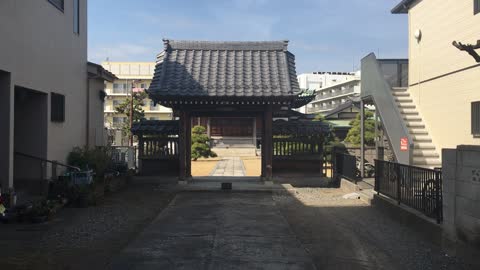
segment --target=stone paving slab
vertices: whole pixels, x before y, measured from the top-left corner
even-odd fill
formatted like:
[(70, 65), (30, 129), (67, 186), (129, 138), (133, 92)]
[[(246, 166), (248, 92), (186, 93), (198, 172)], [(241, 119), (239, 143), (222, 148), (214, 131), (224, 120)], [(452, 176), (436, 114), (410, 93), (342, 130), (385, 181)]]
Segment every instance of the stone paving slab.
[(245, 170), (243, 163), (243, 161), (239, 158), (241, 157), (225, 157), (221, 159), (223, 160), (218, 161), (218, 162), (214, 170), (212, 171), (211, 176), (234, 176), (239, 177), (244, 176), (246, 175)]
[(287, 222), (277, 209), (270, 194), (258, 193), (215, 193), (215, 197), (209, 192), (187, 192), (178, 194), (175, 199), (143, 232), (120, 253), (114, 259), (109, 269), (127, 270), (136, 269), (315, 269), (312, 261), (291, 231)]

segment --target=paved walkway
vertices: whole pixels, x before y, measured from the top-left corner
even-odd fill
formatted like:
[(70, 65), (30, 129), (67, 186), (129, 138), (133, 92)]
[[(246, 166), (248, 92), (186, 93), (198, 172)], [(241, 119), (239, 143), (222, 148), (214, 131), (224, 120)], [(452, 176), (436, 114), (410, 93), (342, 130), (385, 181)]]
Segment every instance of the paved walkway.
[(313, 262), (292, 232), (287, 222), (275, 205), (270, 194), (264, 193), (217, 193), (213, 196), (211, 192), (203, 193), (196, 192), (192, 193), (182, 193), (161, 213), (158, 218), (119, 254), (114, 259), (110, 269), (126, 270), (139, 269), (315, 269)]
[(244, 176), (246, 175), (245, 170), (243, 163), (243, 161), (238, 157), (226, 157), (221, 159), (217, 164), (214, 170), (212, 171), (211, 176), (234, 176), (239, 177)]

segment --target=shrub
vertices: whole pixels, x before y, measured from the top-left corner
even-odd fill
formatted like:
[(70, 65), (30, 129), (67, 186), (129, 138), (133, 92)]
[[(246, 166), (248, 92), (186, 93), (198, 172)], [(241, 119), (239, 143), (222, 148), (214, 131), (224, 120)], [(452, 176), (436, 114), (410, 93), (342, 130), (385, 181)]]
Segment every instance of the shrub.
[(205, 157), (206, 158), (211, 157), (215, 157), (218, 155), (212, 151), (211, 151), (209, 143), (210, 139), (206, 133), (206, 129), (202, 126), (196, 126), (192, 128), (192, 136), (191, 154), (192, 160), (196, 160), (201, 157)]
[(67, 160), (69, 165), (78, 167), (83, 170), (93, 170), (98, 177), (103, 177), (108, 169), (112, 167), (112, 150), (108, 147), (98, 147), (93, 149), (89, 149), (85, 147), (75, 147), (69, 154)]

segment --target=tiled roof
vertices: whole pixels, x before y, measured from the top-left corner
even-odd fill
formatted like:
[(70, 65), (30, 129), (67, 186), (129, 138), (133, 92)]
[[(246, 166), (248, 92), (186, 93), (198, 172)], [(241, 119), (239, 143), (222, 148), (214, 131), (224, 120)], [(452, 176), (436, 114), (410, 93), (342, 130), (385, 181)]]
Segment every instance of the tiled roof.
[(179, 121), (175, 120), (142, 120), (133, 124), (131, 130), (133, 134), (138, 135), (142, 134), (145, 135), (179, 135)]
[(287, 51), (288, 41), (248, 42), (221, 42), (164, 40), (166, 50), (159, 55), (154, 77), (148, 92), (153, 100), (158, 101), (170, 99), (204, 97), (239, 98), (292, 98), (301, 92), (297, 80), (294, 55)]
[(284, 135), (307, 136), (320, 136), (328, 133), (330, 129), (328, 125), (322, 122), (316, 121), (293, 121), (277, 120), (273, 122), (272, 129), (273, 135)]

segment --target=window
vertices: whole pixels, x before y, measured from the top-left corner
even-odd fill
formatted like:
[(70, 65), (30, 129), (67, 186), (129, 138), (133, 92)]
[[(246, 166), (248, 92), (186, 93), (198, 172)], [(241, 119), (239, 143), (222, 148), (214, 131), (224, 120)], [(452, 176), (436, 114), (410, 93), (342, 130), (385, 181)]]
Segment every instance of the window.
[(122, 101), (120, 100), (113, 100), (113, 105), (114, 109), (122, 103)]
[(474, 15), (478, 14), (479, 12), (480, 14), (480, 0), (474, 0)]
[(52, 93), (51, 94), (51, 121), (54, 122), (64, 122), (65, 120), (65, 96), (60, 94)]
[(79, 1), (81, 0), (73, 0), (73, 17), (74, 23), (73, 21), (74, 29), (75, 30), (73, 30), (75, 34), (79, 34), (80, 32), (80, 6)]
[(128, 86), (130, 85), (124, 84), (114, 83), (113, 86), (113, 93), (120, 94), (126, 94), (127, 92)]
[(471, 131), (474, 136), (480, 136), (480, 101), (478, 102), (472, 102), (471, 105)]
[(48, 2), (49, 2), (57, 8), (63, 12), (64, 10), (64, 0), (48, 0)]
[(142, 89), (146, 89), (147, 88), (147, 84), (143, 83), (142, 82), (141, 87)]

